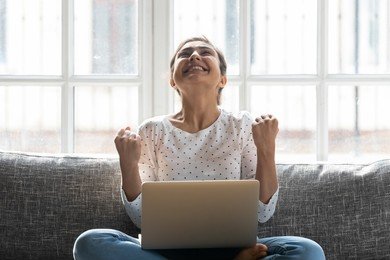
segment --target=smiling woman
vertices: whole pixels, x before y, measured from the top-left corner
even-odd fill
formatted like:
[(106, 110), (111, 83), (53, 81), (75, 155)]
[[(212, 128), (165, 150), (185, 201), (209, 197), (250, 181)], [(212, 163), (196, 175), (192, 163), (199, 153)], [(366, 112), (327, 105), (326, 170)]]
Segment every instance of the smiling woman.
[[(236, 115), (218, 107), (218, 98), (221, 89), (226, 86), (227, 79), (223, 55), (205, 37), (194, 37), (181, 43), (171, 61), (171, 86), (179, 92), (181, 100), (181, 109), (176, 114), (154, 117), (143, 122), (135, 134), (130, 127), (120, 129), (115, 139), (115, 144), (118, 152), (122, 178), (122, 199), (127, 213), (136, 226), (141, 227), (142, 215), (142, 183), (149, 181), (255, 179), (260, 182), (259, 189), (257, 220), (262, 224), (271, 218), (275, 210), (279, 192), (275, 161), (275, 142), (278, 131), (278, 120), (272, 115), (262, 115), (254, 120), (248, 112), (243, 111)], [(132, 257), (139, 259), (188, 259), (194, 257), (194, 251), (184, 250), (165, 251), (157, 250), (143, 250), (139, 240), (116, 230), (96, 229), (86, 231), (78, 237), (74, 246), (74, 259), (102, 259), (106, 257), (121, 259)], [(195, 259), (256, 259), (269, 255), (276, 259), (280, 256), (295, 259), (324, 259), (324, 251), (315, 241), (299, 237), (273, 237), (257, 239), (257, 243), (249, 248), (199, 249), (196, 253)], [(101, 242), (105, 245), (102, 251)], [(285, 248), (282, 252), (278, 248)]]
[[(214, 59), (217, 57), (219, 65), (219, 68), (221, 75), (226, 76), (227, 64), (224, 56), (221, 51), (212, 44), (207, 38), (203, 37), (192, 37), (182, 42), (178, 47), (170, 62), (171, 80), (171, 86), (174, 87), (180, 96), (180, 89), (176, 89), (172, 80), (174, 72), (176, 62), (181, 59), (188, 58), (192, 55), (197, 55), (192, 63), (190, 63), (183, 69), (183, 73), (187, 73), (188, 71), (193, 70), (197, 67), (200, 67), (202, 71), (207, 71), (208, 73), (210, 69), (207, 64), (208, 63), (198, 61), (198, 56), (213, 57)], [(217, 90), (217, 102), (220, 106), (221, 93), (224, 87), (219, 87)], [(194, 49), (194, 42), (200, 42), (201, 44)], [(190, 44), (190, 47), (185, 45)], [(224, 85), (227, 83), (225, 81)]]

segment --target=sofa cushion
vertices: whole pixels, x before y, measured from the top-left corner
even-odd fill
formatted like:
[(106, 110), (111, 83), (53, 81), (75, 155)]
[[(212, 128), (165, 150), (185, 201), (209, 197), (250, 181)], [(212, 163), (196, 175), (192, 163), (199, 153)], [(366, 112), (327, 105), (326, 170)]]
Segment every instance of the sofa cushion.
[[(120, 172), (117, 158), (42, 155), (0, 152), (0, 259), (71, 259), (73, 244), (78, 235), (84, 231), (93, 228), (111, 228), (120, 230), (135, 237), (139, 231), (131, 222), (127, 216), (120, 200)], [(325, 164), (277, 164), (280, 187), (279, 201), (274, 218), (259, 226), (259, 236), (292, 235), (308, 237), (318, 242), (323, 248), (328, 259), (390, 259), (390, 251), (387, 240), (390, 233), (390, 160), (382, 160), (369, 165)]]
[(45, 156), (0, 152), (0, 231), (0, 259), (72, 259), (72, 250), (74, 241), (81, 232), (93, 228), (113, 228), (135, 235), (139, 232), (128, 218), (121, 203), (119, 190), (120, 186), (120, 172), (117, 158), (98, 158), (59, 156)]
[(274, 217), (266, 223), (259, 226), (259, 236), (292, 235), (308, 237), (318, 242), (323, 248), (329, 259), (390, 259), (389, 235), (390, 231), (390, 160), (382, 160), (369, 165), (329, 165), (325, 164), (311, 165), (302, 164), (290, 165), (278, 165), (278, 175), (280, 183), (280, 192), (278, 205)]

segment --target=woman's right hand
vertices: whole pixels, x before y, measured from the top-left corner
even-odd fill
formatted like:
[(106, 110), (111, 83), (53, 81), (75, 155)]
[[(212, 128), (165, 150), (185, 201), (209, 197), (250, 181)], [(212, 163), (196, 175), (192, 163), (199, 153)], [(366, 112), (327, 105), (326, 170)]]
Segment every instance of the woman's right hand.
[(254, 246), (249, 248), (246, 248), (240, 251), (237, 256), (235, 256), (234, 260), (255, 260), (260, 259), (266, 256), (267, 256), (267, 252), (268, 248), (267, 246), (263, 244), (258, 243)]
[(120, 129), (114, 141), (117, 150), (119, 155), (120, 163), (122, 174), (131, 172), (132, 169), (137, 166), (140, 159), (141, 151), (141, 137), (137, 133), (131, 132), (131, 127), (127, 127), (124, 129)]

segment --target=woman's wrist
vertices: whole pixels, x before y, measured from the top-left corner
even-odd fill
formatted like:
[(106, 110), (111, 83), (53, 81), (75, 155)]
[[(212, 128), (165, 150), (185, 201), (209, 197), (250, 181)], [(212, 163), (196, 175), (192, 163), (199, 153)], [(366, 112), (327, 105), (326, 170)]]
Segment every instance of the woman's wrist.
[(275, 149), (267, 149), (257, 148), (257, 154), (258, 162), (259, 160), (263, 162), (264, 161), (269, 161), (274, 162), (275, 160)]
[(139, 168), (138, 166), (138, 162), (122, 162), (120, 163), (122, 175), (131, 175), (135, 173), (138, 173)]

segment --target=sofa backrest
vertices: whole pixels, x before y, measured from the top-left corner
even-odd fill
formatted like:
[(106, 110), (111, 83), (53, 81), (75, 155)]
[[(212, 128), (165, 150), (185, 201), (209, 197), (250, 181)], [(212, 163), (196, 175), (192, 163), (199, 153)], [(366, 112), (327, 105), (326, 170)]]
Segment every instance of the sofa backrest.
[(325, 164), (310, 164), (278, 165), (278, 176), (280, 184), (279, 202), (275, 214), (271, 220), (264, 224), (259, 226), (259, 236), (294, 235), (310, 238), (318, 242), (323, 248), (328, 259), (390, 259), (390, 160), (382, 160), (369, 165)]
[[(78, 235), (91, 228), (113, 228), (134, 236), (140, 231), (132, 224), (125, 212), (120, 199), (120, 170), (117, 158), (106, 158), (44, 155), (0, 152), (0, 259), (71, 259), (73, 244)], [(274, 217), (266, 223), (259, 225), (259, 236), (295, 235), (310, 238), (318, 242), (323, 248), (328, 259), (390, 259), (389, 235), (390, 231), (390, 159), (367, 165), (286, 164), (277, 164), (280, 187), (279, 201)]]
[(130, 234), (138, 234), (138, 231), (126, 215), (121, 202), (119, 190), (121, 177), (117, 158), (99, 158), (35, 155), (0, 152), (0, 233), (0, 259), (72, 259), (72, 250), (74, 241), (83, 231), (93, 228), (114, 228)]

